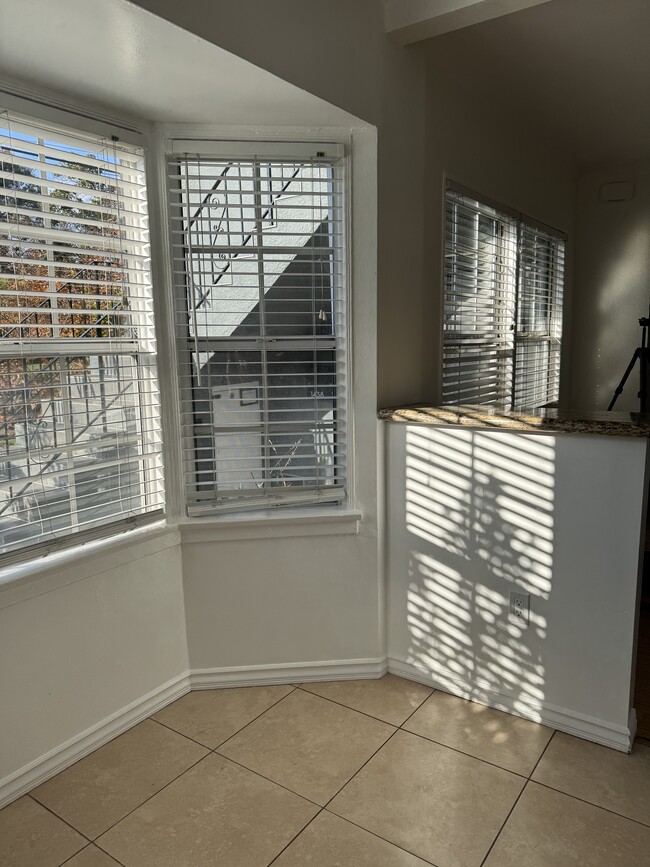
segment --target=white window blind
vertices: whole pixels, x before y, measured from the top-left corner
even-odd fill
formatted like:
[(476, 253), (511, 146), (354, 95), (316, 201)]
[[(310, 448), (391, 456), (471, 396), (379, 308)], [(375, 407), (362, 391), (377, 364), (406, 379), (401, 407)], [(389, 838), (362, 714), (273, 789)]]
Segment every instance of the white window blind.
[(178, 348), (185, 489), (189, 515), (286, 505), (340, 502), (345, 496), (346, 456), (346, 353), (345, 340), (343, 162), (338, 146), (175, 142), (168, 164), (169, 197)]
[(491, 404), (502, 409), (541, 407), (558, 400), (564, 270), (565, 239), (563, 235), (503, 207), (481, 199), (464, 188), (449, 184), (446, 192), (442, 399), (445, 404)]
[(142, 150), (0, 112), (0, 550), (4, 561), (25, 557), (25, 549), (38, 553), (111, 533), (162, 515), (163, 491), (158, 396), (155, 371), (155, 346), (149, 266), (148, 229)]

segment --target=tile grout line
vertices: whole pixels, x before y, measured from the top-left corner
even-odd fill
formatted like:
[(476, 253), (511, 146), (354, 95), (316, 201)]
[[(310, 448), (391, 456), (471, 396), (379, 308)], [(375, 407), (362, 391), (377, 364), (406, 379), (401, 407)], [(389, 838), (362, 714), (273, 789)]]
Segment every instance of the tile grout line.
[(471, 754), (457, 748), (436, 740), (430, 737), (412, 731), (408, 729), (403, 729), (399, 728), (405, 733), (450, 750), (459, 754), (475, 760), (523, 779), (528, 779), (527, 775), (510, 769)]
[(404, 730), (403, 728), (406, 724), (419, 709), (439, 690), (432, 688), (431, 694), (424, 699), (407, 717), (400, 725), (398, 728)]
[(528, 776), (528, 781), (532, 780), (532, 777), (549, 747), (551, 743), (555, 737), (557, 730), (553, 730), (552, 734), (543, 750), (540, 755), (533, 768)]
[(314, 821), (325, 810), (322, 806), (315, 815), (308, 821), (306, 825), (295, 834), (289, 841), (272, 859), (265, 867), (270, 867), (282, 854)]
[[(91, 847), (97, 845), (92, 841), (90, 841), (87, 846), (80, 850), (65, 861), (61, 863), (58, 867), (65, 867), (65, 865), (70, 863), (73, 859)], [(95, 847), (101, 852), (108, 855), (119, 867), (126, 867), (123, 863), (113, 856), (98, 847)]]
[(22, 797), (28, 797), (35, 801), (40, 806), (60, 821), (67, 825), (70, 828), (85, 839), (89, 844), (93, 842), (90, 837), (76, 828), (68, 821), (59, 815), (52, 809), (38, 800), (35, 796), (28, 792)]
[[(505, 767), (452, 746), (425, 735), (413, 731), (404, 727), (418, 710), (437, 692), (443, 692), (439, 690), (433, 689), (433, 691), (407, 718), (398, 728), (407, 733), (430, 742), (435, 743), (440, 746), (481, 762), (519, 777), (527, 779), (526, 775)], [(553, 730), (550, 738), (531, 772), (531, 775), (536, 768), (538, 763), (556, 731)], [(472, 701), (467, 699), (460, 699), (464, 701)], [(450, 695), (447, 692), (441, 694)]]
[[(94, 838), (88, 836), (72, 825), (66, 820), (46, 805), (41, 803), (31, 792), (26, 793), (25, 797), (29, 797), (41, 806), (41, 807), (61, 821), (86, 840), (87, 844), (71, 857), (86, 849), (89, 845), (94, 844), (101, 851), (113, 858), (110, 852), (106, 850), (97, 842), (100, 837), (105, 834), (161, 792), (210, 755), (218, 754), (220, 758), (224, 758), (229, 761), (234, 761), (215, 752), (234, 735), (226, 739), (216, 748), (211, 750), (210, 748), (198, 742), (154, 719), (152, 714), (152, 716), (145, 718), (159, 724), (168, 730), (186, 739), (208, 751), (207, 753), (143, 801), (107, 828), (102, 831)], [(264, 777), (256, 772), (236, 762), (233, 762), (246, 770), (257, 775), (295, 795), (302, 798), (308, 802), (319, 808), (319, 812), (323, 810), (322, 806), (289, 789), (274, 781)], [(296, 691), (297, 687), (293, 686), (291, 690), (268, 707), (235, 733), (237, 734), (277, 704)], [(118, 740), (116, 738), (111, 740)]]
[(256, 776), (279, 787), (314, 806), (320, 810), (324, 809), (323, 805), (292, 789), (283, 784), (277, 782), (277, 781), (265, 776), (258, 771), (254, 770), (238, 761), (222, 754), (215, 750), (210, 754), (231, 763)]
[(389, 736), (368, 758), (357, 770), (328, 800), (324, 806), (325, 810), (331, 803), (341, 792), (344, 788), (352, 782), (356, 777), (376, 755), (380, 752), (399, 730), (399, 728), (395, 728), (393, 732)]
[(201, 742), (173, 728), (167, 724), (153, 717), (149, 717), (145, 718), (163, 727), (169, 731), (173, 733), (181, 736), (185, 738), (198, 746), (208, 750), (208, 751), (212, 751), (212, 748)]
[(323, 807), (323, 811), (344, 821), (382, 841), (420, 860), (425, 864), (431, 867), (438, 867), (435, 863), (422, 856), (387, 838), (383, 837), (376, 832), (370, 830), (348, 818)]
[(209, 748), (211, 752), (215, 752), (220, 749), (230, 740), (238, 735), (254, 722), (259, 719), (270, 710), (279, 704), (295, 692), (299, 687), (293, 687), (290, 691), (278, 699), (250, 720), (239, 729), (231, 735), (230, 735), (213, 748)]
[[(399, 726), (395, 726), (395, 730), (387, 739), (323, 806), (308, 798), (303, 794), (291, 789), (235, 760), (218, 752), (222, 746), (253, 722), (261, 717), (269, 710), (297, 690), (307, 693), (317, 698), (321, 698), (346, 709), (359, 713), (371, 719), (385, 724), (394, 726), (394, 723), (389, 723), (385, 720), (344, 704), (334, 699), (316, 693), (312, 693), (309, 689), (303, 689), (303, 684), (297, 684), (291, 692), (284, 696), (266, 709), (235, 733), (227, 738), (217, 747), (212, 750), (212, 752), (235, 763), (239, 766), (260, 777), (311, 803), (320, 808), (320, 813), (324, 810), (352, 824), (356, 824), (348, 819), (328, 809), (330, 803), (357, 775), (365, 766), (388, 742), (398, 731), (401, 731), (450, 750), (510, 774), (526, 781), (519, 795), (499, 831), (485, 857), (486, 859), (499, 836), (509, 817), (526, 787), (528, 782), (534, 782), (547, 788), (575, 799), (598, 809), (602, 809), (612, 814), (636, 823), (644, 827), (649, 827), (641, 821), (585, 800), (569, 793), (532, 779), (534, 773), (557, 732), (554, 728), (548, 741), (539, 757), (528, 775), (517, 772), (510, 769), (450, 746), (427, 736), (419, 734), (404, 728), (404, 727), (412, 717), (432, 695), (439, 691), (433, 688), (431, 693), (419, 703), (407, 717)], [(378, 838), (393, 845), (398, 845), (391, 841), (386, 839), (358, 824), (358, 827), (372, 834)], [(402, 850), (407, 852), (410, 850)]]
[[(537, 780), (533, 776), (558, 731), (554, 730), (531, 771), (527, 776), (438, 741), (405, 728), (412, 717), (438, 690), (431, 688), (431, 693), (419, 703), (399, 726), (333, 699), (310, 690), (309, 682), (288, 684), (290, 690), (213, 748), (207, 746), (151, 716), (146, 718), (208, 751), (204, 755), (94, 838), (89, 837), (45, 804), (41, 803), (30, 791), (26, 795), (88, 842), (59, 866), (62, 867), (82, 852), (94, 845), (118, 863), (122, 864), (111, 853), (101, 847), (96, 841), (170, 785), (179, 779), (211, 754), (230, 762), (266, 781), (283, 789), (317, 808), (317, 812), (268, 863), (267, 867), (271, 867), (281, 855), (324, 811), (375, 837), (435, 867), (433, 863), (372, 831), (329, 809), (332, 802), (388, 743), (399, 730), (506, 772), (525, 780), (524, 785), (507, 815), (481, 863), (480, 867), (484, 866), (506, 825), (530, 782), (534, 783), (550, 790), (644, 827), (650, 827), (650, 825)], [(324, 700), (394, 728), (388, 737), (329, 799), (324, 806), (320, 804), (217, 751), (246, 728), (295, 692), (296, 690)]]
[(503, 822), (488, 849), (484, 857), (480, 863), (480, 867), (484, 867), (494, 847), (514, 810), (522, 796), (530, 780), (529, 778), (525, 778), (525, 781), (520, 792), (512, 806), (508, 812)]
[[(111, 857), (113, 857), (111, 853), (102, 848), (97, 841), (103, 834), (105, 834), (133, 813), (138, 809), (157, 795), (193, 768), (210, 755), (214, 754), (215, 751), (208, 748), (203, 745), (199, 744), (204, 749), (208, 750), (207, 754), (195, 762), (138, 805), (134, 809), (130, 811), (108, 828), (103, 831), (95, 838), (90, 842), (94, 842), (96, 846)], [(288, 693), (276, 702), (273, 704), (277, 704), (293, 692), (295, 688)], [(186, 737), (178, 732), (170, 728), (170, 730), (183, 737)], [(147, 717), (146, 719), (150, 719), (155, 722), (159, 722), (151, 717)], [(268, 708), (257, 716), (260, 716), (271, 708)], [(198, 742), (192, 741), (194, 743)]]
[(494, 838), (479, 867), (484, 867), (491, 853), (506, 825), (528, 785), (531, 780), (532, 775), (546, 752), (555, 735), (556, 731), (554, 729), (552, 734), (534, 766), (524, 783), (520, 792), (512, 806), (508, 812), (502, 824)]
[[(339, 701), (310, 690), (303, 685), (296, 687), (301, 691), (318, 698), (322, 698), (341, 707), (357, 712), (369, 718), (395, 727), (400, 728), (404, 723), (398, 724), (387, 720), (356, 708)], [(408, 716), (404, 721), (405, 722), (432, 696), (428, 694)], [(337, 683), (345, 683), (345, 681), (334, 682)], [(324, 683), (331, 683), (330, 680)], [(436, 691), (434, 689), (431, 694)]]
[(94, 844), (90, 840), (84, 847), (77, 852), (68, 857), (65, 861), (59, 863), (56, 867), (65, 867), (71, 860), (85, 851)]
[(537, 780), (530, 779), (529, 782), (543, 787), (549, 790), (565, 796), (584, 804), (605, 812), (609, 814), (625, 820), (630, 821), (645, 828), (650, 828), (650, 822), (646, 823), (642, 821), (598, 804), (562, 790)]
[(100, 849), (112, 857), (111, 853), (103, 849), (97, 841), (102, 836), (110, 831), (117, 825), (169, 786), (209, 756), (211, 752), (200, 758), (155, 792), (107, 828), (99, 833), (92, 841)]
[[(380, 840), (418, 858), (420, 857), (389, 840), (337, 814), (326, 808), (331, 802), (363, 768), (388, 742), (400, 729), (401, 727), (393, 726), (394, 730), (389, 736), (362, 765), (339, 789), (326, 803), (324, 806), (312, 801), (301, 794), (280, 784), (273, 780), (232, 759), (217, 752), (220, 747), (217, 747), (213, 752), (221, 757), (233, 762), (248, 771), (255, 774), (273, 784), (277, 785), (320, 808), (315, 816), (302, 828), (272, 860), (267, 867), (274, 863), (280, 856), (305, 830), (322, 812), (326, 812), (370, 834)], [(381, 722), (388, 725), (394, 725), (378, 718), (357, 710), (334, 700), (326, 698), (308, 690), (303, 690), (302, 690), (299, 684), (296, 688), (317, 698), (322, 698), (349, 710), (355, 711), (376, 721)], [(425, 698), (411, 712), (404, 721), (405, 724), (411, 717), (435, 691), (433, 689), (429, 696)], [(421, 859), (425, 863), (435, 867), (437, 866), (426, 859)], [(258, 716), (262, 716), (265, 711)], [(223, 743), (227, 743), (228, 738)]]
[(574, 799), (580, 802), (604, 811), (619, 817), (636, 823), (644, 827), (650, 827), (650, 822), (646, 823), (616, 811), (580, 797), (550, 785), (539, 780), (533, 779), (533, 775), (537, 769), (543, 757), (555, 736), (558, 732), (555, 729), (546, 747), (540, 756), (529, 776), (529, 781), (542, 786), (550, 790)]

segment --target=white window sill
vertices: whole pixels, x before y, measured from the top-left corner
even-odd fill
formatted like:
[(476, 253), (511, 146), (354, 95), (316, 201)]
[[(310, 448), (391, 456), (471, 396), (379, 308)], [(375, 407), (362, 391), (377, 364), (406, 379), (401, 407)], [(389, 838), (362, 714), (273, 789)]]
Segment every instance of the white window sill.
[(164, 520), (154, 524), (120, 533), (105, 539), (89, 542), (83, 545), (58, 552), (0, 569), (0, 609), (10, 606), (61, 587), (118, 567), (180, 544), (180, 535), (174, 527), (170, 527)]
[(177, 526), (180, 531), (182, 544), (208, 543), (218, 541), (229, 541), (307, 536), (342, 535), (356, 535), (359, 531), (359, 524), (363, 516), (361, 510), (349, 509), (321, 509), (310, 509), (274, 510), (224, 515), (217, 517), (185, 519), (180, 520)]

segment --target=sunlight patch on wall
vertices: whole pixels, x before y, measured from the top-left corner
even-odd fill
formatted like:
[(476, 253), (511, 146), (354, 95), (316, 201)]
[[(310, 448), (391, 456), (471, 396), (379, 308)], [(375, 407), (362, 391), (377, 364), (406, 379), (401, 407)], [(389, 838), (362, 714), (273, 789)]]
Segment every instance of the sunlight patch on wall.
[[(409, 556), (408, 627), (411, 638), (408, 661), (453, 692), (483, 701), (500, 693), (521, 713), (534, 718), (544, 699), (543, 643), (546, 636), (545, 604), (552, 590), (554, 473), (555, 438), (547, 436), (411, 427), (406, 434), (406, 526), (413, 539)], [(510, 592), (530, 593), (530, 623), (518, 622), (510, 612)]]

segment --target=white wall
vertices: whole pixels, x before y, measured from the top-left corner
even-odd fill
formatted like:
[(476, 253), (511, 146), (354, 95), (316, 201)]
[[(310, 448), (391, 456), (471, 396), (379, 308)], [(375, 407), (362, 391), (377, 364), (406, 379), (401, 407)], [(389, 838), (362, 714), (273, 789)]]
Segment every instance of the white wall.
[(272, 666), (281, 667), (297, 663), (334, 662), (345, 665), (380, 659), (385, 655), (380, 627), (383, 620), (377, 580), (377, 539), (363, 535), (315, 536), (183, 544), (183, 566), (190, 665), (193, 670), (213, 670), (217, 681), (221, 669)]
[[(424, 74), (421, 61), (390, 44), (384, 34), (380, 6), (371, 0), (350, 3), (337, 0), (325, 6), (282, 0), (271, 5), (262, 1), (178, 4), (164, 0), (142, 0), (138, 4), (362, 119), (352, 130), (352, 270), (351, 277), (352, 339), (351, 379), (355, 413), (350, 426), (353, 448), (352, 506), (362, 512), (358, 534), (296, 537), (277, 529), (277, 538), (226, 541), (215, 524), (215, 541), (207, 541), (209, 521), (200, 542), (186, 542), (191, 533), (183, 531), (183, 569), (191, 669), (214, 672), (215, 683), (226, 668), (330, 662), (345, 666), (357, 660), (375, 660), (384, 654), (382, 590), (378, 562), (376, 411), (378, 390), (396, 400), (418, 399), (422, 389), (421, 259)], [(226, 111), (218, 117), (203, 119), (226, 128), (231, 119)], [(286, 123), (283, 104), (277, 106), (277, 126)], [(258, 119), (251, 112), (249, 121), (254, 129)], [(236, 89), (236, 79), (226, 85)]]
[[(387, 575), (389, 667), (399, 672), (419, 676), (451, 692), (491, 704), (622, 749), (630, 746), (628, 719), (632, 686), (633, 651), (647, 440), (574, 434), (542, 435), (439, 427), (387, 424)], [(513, 590), (530, 594), (531, 623), (521, 630), (508, 614), (509, 594)]]
[[(187, 676), (188, 663), (182, 590), (181, 557), (178, 532), (150, 532), (139, 536), (140, 541), (101, 545), (75, 563), (63, 556), (49, 561), (21, 583), (0, 585), (0, 792), (0, 799), (32, 786), (50, 766), (41, 762), (51, 752), (55, 753), (53, 768), (67, 756), (60, 749), (70, 742), (70, 756), (83, 747), (83, 733), (100, 729), (103, 722), (171, 682)], [(36, 765), (36, 777), (29, 773), (31, 765)]]
[(247, 535), (245, 515), (233, 532), (241, 538), (229, 541), (222, 521), (195, 522), (183, 528), (183, 571), (191, 669), (219, 671), (230, 667), (330, 662), (346, 665), (358, 659), (375, 659), (384, 656), (382, 592), (378, 560), (378, 504), (376, 424), (376, 318), (375, 295), (376, 253), (376, 141), (374, 129), (353, 129), (351, 148), (352, 237), (350, 374), (347, 384), (354, 405), (346, 437), (350, 451), (349, 506), (357, 512), (348, 519), (347, 535), (320, 535), (338, 528), (337, 510), (325, 509), (308, 537), (294, 535), (295, 529), (283, 527), (281, 511), (260, 524), (264, 532), (254, 529)]
[[(377, 272), (378, 344), (378, 403), (384, 405), (421, 400), (425, 381), (423, 356), (428, 338), (422, 324), (423, 286), (424, 132), (425, 114), (425, 82), (423, 57), (395, 45), (385, 36), (381, 4), (373, 0), (331, 0), (322, 4), (293, 0), (220, 0), (219, 4), (208, 0), (180, 3), (170, 0), (137, 0), (136, 4), (212, 42), (378, 127), (378, 268)], [(232, 121), (227, 115), (207, 119), (224, 125)], [(236, 89), (237, 81), (230, 79), (223, 86)], [(278, 123), (284, 123), (281, 106), (278, 112)]]
[[(511, 207), (568, 235), (565, 299), (565, 353), (568, 349), (571, 330), (571, 290), (575, 211), (575, 172), (572, 158), (562, 149), (562, 142), (545, 140), (538, 130), (520, 121), (517, 106), (501, 100), (499, 84), (484, 70), (483, 80), (477, 80), (475, 69), (465, 80), (453, 43), (434, 41), (428, 52), (426, 162), (426, 190), (427, 204), (425, 218), (427, 287), (423, 294), (422, 309), (428, 340), (425, 359), (426, 387), (421, 397), (435, 404), (440, 401), (440, 383), (442, 284), (442, 260), (444, 233), (444, 175), (478, 193)], [(568, 394), (570, 368), (563, 364), (561, 400)]]
[[(7, 608), (8, 634), (25, 657), (5, 687), (12, 710), (6, 724), (10, 742), (19, 737), (18, 747), (6, 766), (9, 773), (112, 714), (190, 667), (218, 671), (231, 667), (373, 660), (384, 656), (382, 583), (379, 574), (377, 533), (378, 511), (376, 425), (377, 365), (377, 136), (374, 127), (361, 123), (334, 132), (352, 137), (352, 312), (354, 336), (348, 386), (354, 394), (354, 416), (350, 425), (353, 515), (349, 516), (346, 535), (333, 535), (326, 519), (313, 535), (297, 537), (278, 528), (276, 538), (225, 542), (216, 527), (202, 521), (203, 542), (184, 543), (184, 599), (181, 591), (178, 553), (151, 562), (153, 574), (139, 562), (51, 590), (47, 608), (39, 599)], [(379, 18), (374, 27), (344, 3), (336, 11), (312, 8), (307, 16), (294, 4), (286, 4), (283, 13), (275, 9), (273, 26), (250, 43), (273, 48), (271, 55), (289, 58), (295, 71), (315, 73), (326, 95), (330, 81), (337, 81), (342, 103), (357, 105), (343, 94), (360, 93), (369, 115), (397, 113), (397, 119), (386, 136), (393, 157), (401, 147), (414, 151), (397, 128), (406, 99), (397, 104), (398, 82), (384, 66), (384, 39)], [(421, 193), (417, 169), (405, 185), (412, 192), (383, 210), (383, 232), (399, 239), (404, 212), (412, 216), (415, 230), (408, 230), (408, 239), (420, 237), (421, 216), (413, 215), (408, 201)], [(348, 18), (356, 20), (356, 31), (341, 42), (337, 65), (333, 65), (331, 44), (327, 49), (328, 64), (315, 64), (313, 34), (322, 17), (334, 33)], [(35, 659), (22, 650), (39, 632), (48, 607), (55, 614), (50, 632), (52, 667), (38, 673)], [(203, 36), (219, 40), (228, 32), (212, 3), (199, 18)], [(44, 717), (18, 734), (18, 720), (41, 707), (54, 711), (55, 726), (48, 727)], [(232, 5), (231, 37), (242, 25), (250, 31), (251, 10)], [(404, 321), (418, 316), (393, 300), (400, 313), (392, 340), (407, 339)], [(233, 118), (216, 114), (194, 119), (226, 129)], [(359, 43), (373, 42), (370, 70), (359, 57)], [(277, 107), (277, 126), (297, 120), (280, 101)], [(40, 689), (49, 675), (56, 691), (50, 708)], [(255, 111), (244, 117), (239, 106), (239, 133), (246, 119), (255, 133)], [(394, 104), (387, 110), (382, 103), (389, 79)], [(160, 654), (158, 645), (169, 633), (176, 644)], [(387, 255), (389, 272), (402, 273), (399, 260)], [(189, 5), (171, 4), (174, 15), (185, 15)], [(187, 639), (192, 652), (189, 661), (186, 650), (184, 604), (187, 608)], [(409, 291), (419, 293), (418, 279), (408, 279)], [(410, 257), (415, 273), (421, 266), (419, 254)], [(161, 343), (162, 370), (170, 353)], [(402, 183), (395, 177), (385, 187), (393, 191)], [(419, 371), (419, 357), (405, 362)], [(23, 686), (32, 679), (35, 685), (33, 694)], [(71, 655), (75, 661), (72, 667), (61, 664)], [(396, 279), (384, 280), (393, 293)], [(422, 112), (415, 112), (414, 123), (419, 125)], [(173, 465), (167, 464), (173, 487)], [(288, 136), (300, 137), (298, 126)], [(417, 385), (407, 376), (416, 397)], [(227, 86), (237, 88), (236, 75)], [(412, 65), (405, 61), (407, 80)], [(155, 231), (161, 222), (153, 218)]]
[[(641, 338), (638, 317), (647, 316), (650, 299), (650, 162), (608, 167), (583, 174), (578, 181), (577, 236), (571, 365), (572, 371), (572, 405), (577, 408), (606, 408)], [(599, 200), (599, 189), (604, 182), (632, 182), (636, 188), (634, 198), (629, 201), (607, 203)], [(638, 411), (639, 367), (638, 362), (616, 405), (616, 409)]]

